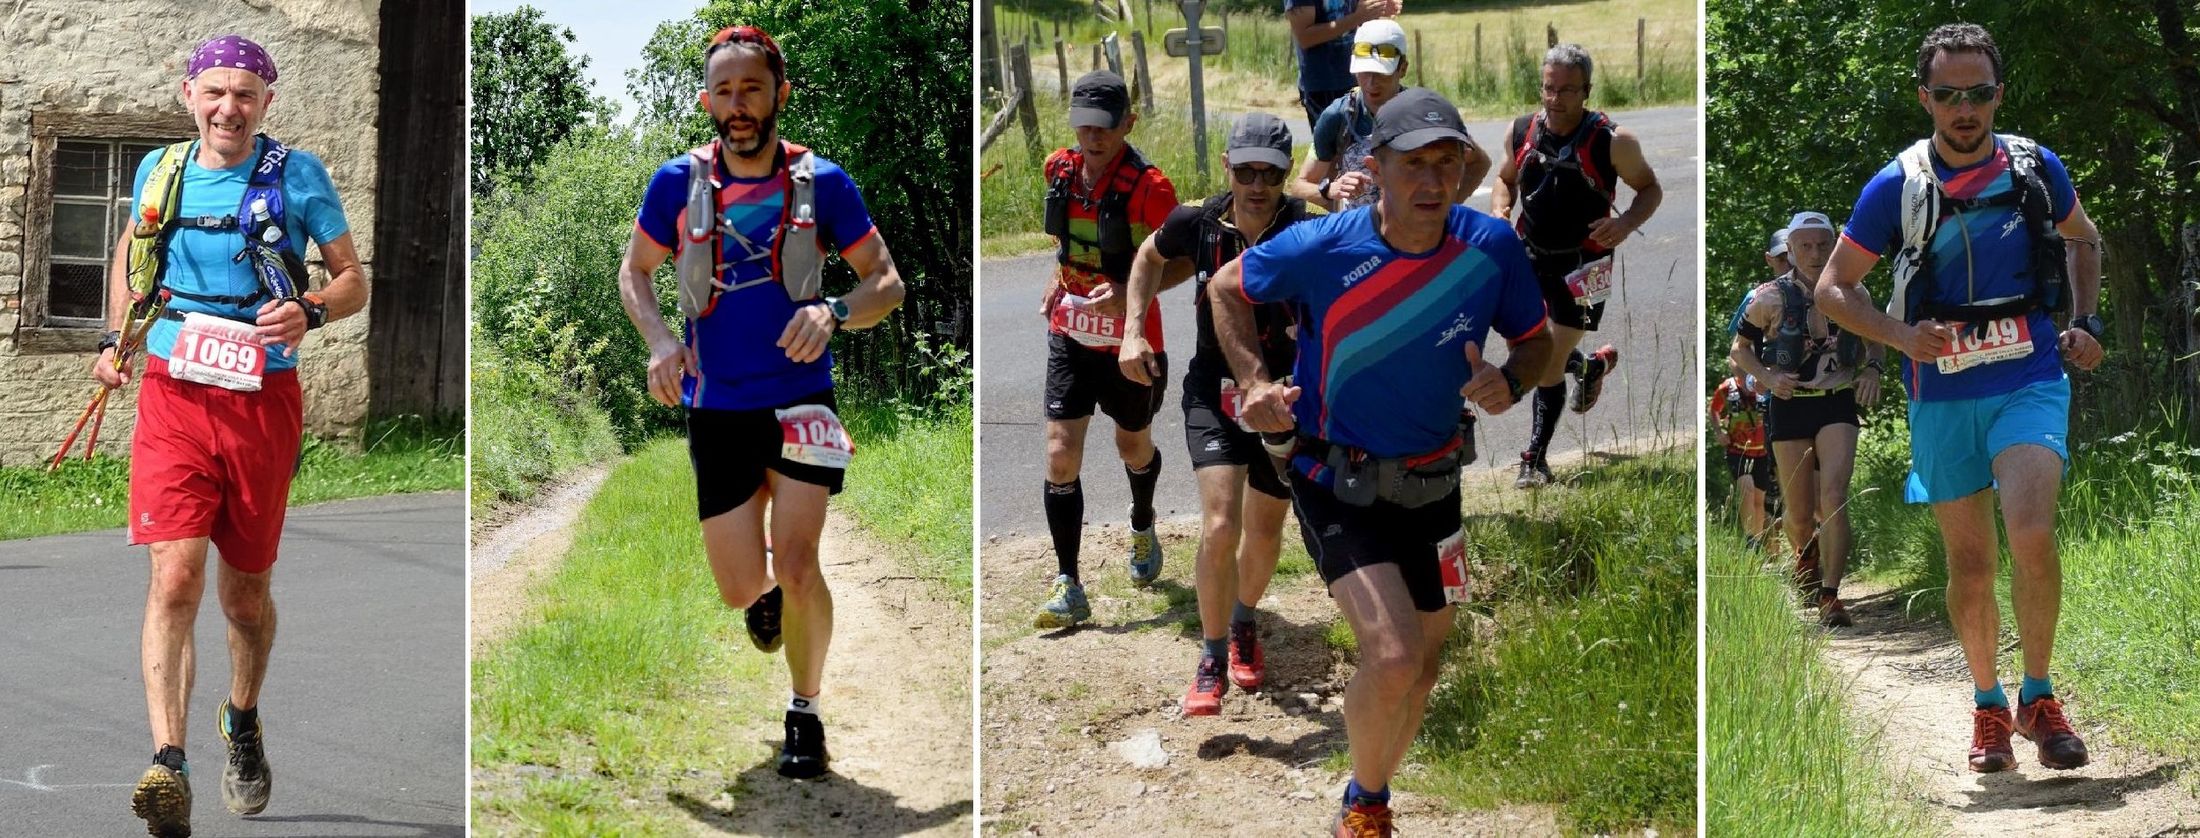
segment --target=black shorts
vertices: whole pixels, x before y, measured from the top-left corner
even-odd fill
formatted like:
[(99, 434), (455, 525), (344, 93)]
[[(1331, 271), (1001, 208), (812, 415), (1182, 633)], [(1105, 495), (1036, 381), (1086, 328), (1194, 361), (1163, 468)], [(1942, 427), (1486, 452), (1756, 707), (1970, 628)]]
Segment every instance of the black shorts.
[(687, 408), (688, 447), (696, 478), (699, 519), (709, 519), (733, 510), (749, 501), (765, 483), (767, 469), (797, 481), (826, 487), (834, 495), (842, 490), (845, 470), (795, 462), (782, 456), (783, 433), (774, 410), (808, 404), (821, 404), (838, 411), (834, 393), (830, 389), (771, 408), (737, 410)]
[(1754, 486), (1761, 490), (1774, 483), (1770, 456), (1748, 456), (1727, 451), (1726, 455), (1730, 479), (1737, 479), (1746, 475), (1752, 478)]
[(1074, 420), (1091, 416), (1096, 408), (1110, 418), (1120, 429), (1136, 432), (1148, 427), (1161, 406), (1166, 389), (1167, 358), (1165, 353), (1155, 353), (1154, 360), (1163, 372), (1151, 386), (1138, 384), (1123, 376), (1116, 353), (1082, 346), (1062, 333), (1050, 333), (1045, 390), (1045, 417), (1050, 420)]
[(1853, 389), (1843, 389), (1827, 393), (1785, 399), (1773, 398), (1766, 416), (1767, 440), (1774, 441), (1814, 440), (1818, 431), (1828, 426), (1842, 424), (1860, 426), (1859, 412)]
[(1584, 331), (1597, 331), (1607, 303), (1601, 303), (1585, 308), (1577, 304), (1565, 281), (1566, 275), (1587, 262), (1609, 254), (1590, 254), (1580, 251), (1560, 254), (1538, 255), (1530, 249), (1530, 259), (1552, 323)]
[(1359, 569), (1387, 562), (1397, 564), (1417, 611), (1437, 612), (1447, 605), (1438, 560), (1439, 544), (1462, 531), (1462, 500), (1459, 492), (1412, 510), (1380, 499), (1365, 508), (1341, 503), (1329, 489), (1308, 479), (1295, 469), (1290, 473), (1293, 504), (1306, 548), (1327, 586)]
[(1253, 489), (1272, 498), (1289, 499), (1290, 492), (1266, 451), (1257, 433), (1244, 430), (1235, 422), (1224, 417), (1220, 410), (1220, 379), (1192, 374), (1185, 376), (1182, 402), (1186, 439), (1193, 470), (1214, 466), (1243, 466), (1248, 468), (1247, 483)]

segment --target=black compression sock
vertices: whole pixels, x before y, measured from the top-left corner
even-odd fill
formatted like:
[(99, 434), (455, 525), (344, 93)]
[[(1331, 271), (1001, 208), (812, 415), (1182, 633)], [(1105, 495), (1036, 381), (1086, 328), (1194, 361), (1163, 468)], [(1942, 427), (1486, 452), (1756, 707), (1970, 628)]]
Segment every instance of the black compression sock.
[(1547, 451), (1565, 407), (1567, 385), (1563, 381), (1556, 385), (1537, 387), (1533, 397), (1532, 426), (1528, 450), (1538, 462), (1545, 459)]
[(1162, 464), (1161, 451), (1156, 447), (1152, 460), (1142, 469), (1132, 469), (1126, 466), (1132, 497), (1131, 517), (1130, 526), (1135, 531), (1144, 531), (1153, 525), (1154, 512), (1152, 502)]
[(1078, 580), (1078, 561), (1084, 504), (1080, 480), (1073, 480), (1067, 484), (1046, 483), (1043, 500), (1045, 513), (1058, 561), (1059, 573)]
[(154, 757), (154, 762), (178, 771), (184, 770), (187, 763), (184, 750), (176, 746), (164, 744)]
[(233, 732), (257, 729), (257, 707), (241, 710), (231, 705), (227, 705), (228, 723), (228, 729)]

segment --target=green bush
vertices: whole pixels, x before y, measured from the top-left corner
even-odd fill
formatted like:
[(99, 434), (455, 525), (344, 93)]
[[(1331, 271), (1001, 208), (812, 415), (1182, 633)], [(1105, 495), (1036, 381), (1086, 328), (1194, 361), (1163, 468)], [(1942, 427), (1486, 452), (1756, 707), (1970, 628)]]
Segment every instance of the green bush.
[(473, 466), (472, 505), (477, 512), (494, 503), (518, 501), (531, 497), (539, 486), (579, 465), (606, 460), (620, 453), (609, 417), (596, 403), (597, 394), (581, 367), (566, 367), (562, 377), (538, 361), (510, 358), (484, 340), (476, 340), (471, 362), (473, 413), (470, 431)]

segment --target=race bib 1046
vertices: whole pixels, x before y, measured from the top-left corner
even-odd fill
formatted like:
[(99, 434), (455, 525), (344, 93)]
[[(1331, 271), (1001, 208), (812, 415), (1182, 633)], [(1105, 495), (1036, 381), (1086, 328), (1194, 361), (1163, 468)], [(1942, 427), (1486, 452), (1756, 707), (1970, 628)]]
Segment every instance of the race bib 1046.
[(1955, 339), (1936, 359), (1937, 370), (1944, 375), (1988, 364), (2026, 357), (2035, 350), (2027, 317), (2009, 317), (1982, 323), (1974, 327), (1968, 324), (1956, 323), (1945, 324), (1955, 332)]
[(1446, 604), (1465, 603), (1471, 599), (1470, 578), (1465, 558), (1463, 528), (1437, 544), (1437, 556)]
[(1113, 317), (1093, 312), (1089, 298), (1065, 293), (1060, 299), (1052, 314), (1052, 324), (1059, 330), (1081, 344), (1092, 346), (1120, 346), (1123, 333), (1123, 321), (1121, 317)]
[(1613, 260), (1610, 255), (1581, 266), (1565, 276), (1567, 286), (1577, 305), (1586, 308), (1605, 302), (1609, 296), (1613, 285)]
[(846, 469), (854, 453), (854, 445), (843, 425), (832, 410), (825, 405), (809, 404), (774, 411), (782, 430), (782, 457), (791, 461), (825, 468)]
[(247, 392), (261, 390), (267, 361), (266, 350), (252, 325), (196, 312), (186, 313), (183, 327), (171, 351), (168, 374), (176, 379)]

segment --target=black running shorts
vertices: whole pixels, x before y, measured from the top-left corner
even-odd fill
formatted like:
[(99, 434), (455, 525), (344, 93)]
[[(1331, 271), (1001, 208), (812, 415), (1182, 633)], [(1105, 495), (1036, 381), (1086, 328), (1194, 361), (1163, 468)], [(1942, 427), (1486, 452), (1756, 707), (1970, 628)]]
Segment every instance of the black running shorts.
[(1252, 489), (1273, 498), (1286, 499), (1291, 495), (1263, 446), (1257, 433), (1245, 430), (1221, 413), (1221, 383), (1219, 378), (1189, 372), (1183, 382), (1184, 393), (1182, 403), (1186, 438), (1193, 470), (1214, 466), (1243, 466), (1248, 468), (1247, 483)]
[(1151, 386), (1138, 384), (1123, 376), (1115, 352), (1086, 347), (1059, 333), (1050, 333), (1045, 392), (1045, 417), (1050, 420), (1073, 420), (1092, 416), (1096, 407), (1122, 429), (1135, 432), (1147, 428), (1162, 405), (1166, 387), (1167, 361), (1165, 353), (1155, 353), (1154, 357), (1162, 372)]
[(841, 492), (845, 470), (795, 462), (782, 456), (783, 434), (775, 410), (809, 404), (821, 404), (838, 411), (834, 393), (830, 389), (771, 408), (738, 410), (687, 408), (688, 444), (696, 479), (699, 519), (708, 519), (729, 512), (749, 501), (765, 483), (767, 470), (801, 482), (827, 487), (832, 495)]
[(1768, 441), (1814, 440), (1818, 431), (1828, 426), (1840, 424), (1860, 426), (1859, 412), (1853, 388), (1829, 392), (1808, 390), (1818, 395), (1802, 395), (1787, 399), (1773, 398), (1767, 412), (1766, 421)]
[(1566, 275), (1588, 261), (1603, 257), (1582, 252), (1544, 255), (1537, 255), (1531, 249), (1530, 259), (1552, 323), (1584, 331), (1597, 331), (1607, 303), (1599, 303), (1586, 309), (1578, 305), (1565, 281)]
[(1746, 476), (1751, 477), (1755, 488), (1763, 489), (1774, 482), (1770, 455), (1751, 457), (1729, 451), (1726, 455), (1730, 480)]
[(1363, 568), (1387, 562), (1397, 564), (1418, 612), (1439, 612), (1446, 604), (1438, 558), (1438, 544), (1462, 532), (1462, 499), (1456, 488), (1449, 496), (1412, 510), (1380, 499), (1365, 508), (1341, 503), (1327, 488), (1310, 480), (1295, 469), (1291, 472), (1291, 490), (1304, 544), (1327, 585)]

